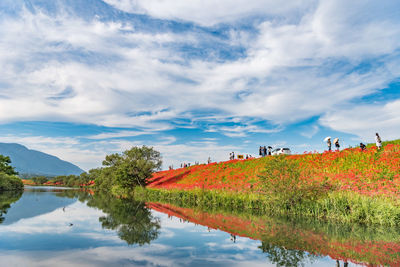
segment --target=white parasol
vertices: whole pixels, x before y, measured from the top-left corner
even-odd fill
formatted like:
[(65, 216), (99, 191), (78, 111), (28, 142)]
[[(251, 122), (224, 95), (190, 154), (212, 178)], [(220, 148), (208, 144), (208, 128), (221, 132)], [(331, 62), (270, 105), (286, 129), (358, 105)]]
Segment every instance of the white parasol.
[(335, 138), (333, 141), (333, 143), (335, 143), (339, 141), (339, 138)]
[(329, 136), (325, 138), (324, 141), (325, 142), (327, 142), (329, 138), (330, 139), (332, 138)]

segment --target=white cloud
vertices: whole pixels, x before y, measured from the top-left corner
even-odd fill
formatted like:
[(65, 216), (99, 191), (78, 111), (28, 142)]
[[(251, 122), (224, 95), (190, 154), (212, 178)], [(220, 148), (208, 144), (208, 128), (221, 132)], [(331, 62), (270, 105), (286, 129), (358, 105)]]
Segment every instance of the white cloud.
[(98, 140), (105, 139), (116, 138), (127, 137), (131, 137), (149, 134), (151, 134), (151, 132), (139, 131), (134, 131), (122, 130), (124, 131), (110, 132), (102, 133), (94, 135), (89, 136), (85, 136), (85, 138)]
[[(234, 116), (237, 127), (216, 126), (208, 130), (234, 137), (242, 137), (251, 132), (268, 133), (275, 130), (245, 124), (249, 117), (282, 126), (314, 116), (323, 116), (321, 123), (360, 135), (365, 127), (344, 126), (336, 122), (347, 112), (349, 104), (363, 96), (377, 92), (399, 77), (400, 22), (395, 1), (366, 2), (362, 1), (290, 1), (282, 5), (281, 1), (263, 0), (211, 1), (110, 0), (106, 2), (130, 12), (140, 12), (161, 18), (189, 20), (206, 26), (221, 22), (229, 23), (251, 16), (258, 16), (248, 28), (230, 27), (227, 39), (206, 32), (217, 28), (194, 28), (183, 30), (138, 30), (134, 21), (87, 20), (62, 13), (53, 15), (42, 12), (30, 13), (27, 9), (18, 17), (3, 16), (0, 21), (0, 122), (31, 121), (58, 121), (141, 129), (98, 134), (90, 137), (94, 140), (106, 140), (94, 150), (72, 140), (48, 141), (49, 146), (39, 140), (20, 140), (26, 144), (86, 167), (95, 161), (99, 162), (109, 150), (130, 146), (132, 142), (120, 140), (111, 143), (107, 138), (123, 138), (149, 132), (156, 133), (177, 127), (174, 122), (185, 119), (184, 127), (195, 127), (191, 122), (211, 121), (223, 122)], [(204, 147), (191, 147), (187, 145), (175, 145), (172, 139), (158, 145), (167, 152), (166, 162), (187, 161), (172, 150), (186, 154), (188, 161), (207, 159), (212, 149), (220, 151), (213, 157), (220, 159), (239, 147), (210, 144)], [(240, 56), (225, 59), (218, 56), (219, 50), (231, 51), (238, 47), (245, 52)], [(390, 105), (377, 104), (373, 108), (391, 116)], [(380, 129), (391, 129), (393, 120), (381, 120)], [(354, 112), (365, 112), (361, 106), (350, 110)], [(192, 56), (193, 52), (203, 52), (202, 56)], [(350, 114), (360, 118), (362, 114)], [(114, 147), (104, 149), (101, 145)]]
[(217, 1), (209, 0), (194, 0), (190, 1), (180, 0), (167, 1), (161, 0), (106, 0), (104, 1), (124, 11), (134, 13), (142, 13), (159, 18), (192, 21), (204, 25), (212, 25), (217, 23), (232, 22), (236, 20), (256, 15), (283, 16), (296, 15), (297, 12), (305, 10), (316, 1), (291, 0), (287, 1), (283, 5), (281, 2), (273, 0), (221, 0)]
[[(400, 25), (396, 18), (383, 16), (380, 8), (376, 6), (377, 19), (370, 13), (369, 7), (357, 2), (349, 4), (345, 12), (341, 12), (343, 3), (328, 4), (322, 1), (314, 8), (302, 10), (301, 19), (296, 23), (276, 23), (266, 20), (257, 26), (259, 31), (255, 38), (242, 40), (242, 44), (246, 50), (246, 57), (224, 62), (187, 58), (185, 54), (176, 50), (176, 45), (185, 44), (195, 48), (203, 38), (216, 38), (195, 32), (173, 33), (148, 33), (134, 30), (135, 26), (127, 22), (116, 22), (86, 21), (73, 17), (63, 16), (51, 17), (42, 13), (32, 14), (26, 11), (21, 18), (1, 20), (1, 37), (0, 45), (7, 53), (0, 53), (0, 69), (4, 73), (0, 82), (7, 85), (0, 91), (9, 98), (0, 98), (0, 121), (43, 120), (91, 123), (108, 126), (155, 128), (173, 127), (167, 122), (179, 118), (197, 119), (192, 110), (219, 110), (222, 116), (251, 117), (268, 120), (278, 124), (288, 123), (334, 110), (338, 105), (382, 88), (400, 75), (400, 70), (395, 63), (399, 57), (395, 52), (400, 42)], [(350, 71), (363, 59), (368, 59), (380, 56), (379, 65), (363, 72)], [(279, 14), (281, 4), (273, 1), (246, 1), (250, 6), (263, 7)], [(345, 61), (345, 67), (335, 68), (339, 65), (334, 61)], [(227, 1), (220, 4), (224, 11), (230, 5)], [(196, 4), (191, 2), (191, 8), (201, 8)], [(236, 43), (235, 38), (225, 44)], [(232, 4), (243, 7), (243, 2)]]
[(326, 114), (325, 116), (321, 118), (321, 124), (343, 132), (350, 133), (359, 136), (363, 142), (374, 142), (375, 133), (378, 132), (384, 140), (398, 139), (400, 130), (400, 100), (395, 100), (382, 105), (375, 104), (353, 106), (339, 111)]

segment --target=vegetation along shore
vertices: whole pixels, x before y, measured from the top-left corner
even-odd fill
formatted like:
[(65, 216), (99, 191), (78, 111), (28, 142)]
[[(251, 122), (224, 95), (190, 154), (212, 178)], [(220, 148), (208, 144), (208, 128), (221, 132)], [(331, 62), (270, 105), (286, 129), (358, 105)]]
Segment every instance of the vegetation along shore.
[(339, 152), (307, 153), (301, 155), (277, 156), (245, 160), (234, 160), (226, 162), (201, 165), (155, 173), (148, 181), (146, 189), (136, 188), (136, 194), (155, 201), (160, 200), (178, 200), (180, 204), (189, 203), (193, 206), (223, 206), (233, 209), (252, 209), (260, 212), (278, 214), (291, 214), (324, 219), (371, 224), (394, 225), (400, 225), (400, 140), (384, 143), (384, 149), (379, 151), (374, 145), (369, 145), (366, 151), (356, 148), (348, 148)]

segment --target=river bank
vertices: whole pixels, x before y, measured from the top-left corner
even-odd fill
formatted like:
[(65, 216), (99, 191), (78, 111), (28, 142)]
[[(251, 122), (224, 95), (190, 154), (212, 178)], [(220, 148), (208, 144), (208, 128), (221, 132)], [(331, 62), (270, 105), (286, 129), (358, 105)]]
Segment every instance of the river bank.
[(233, 209), (250, 209), (277, 214), (290, 214), (332, 220), (370, 224), (395, 225), (400, 225), (400, 141), (385, 142), (382, 151), (370, 145), (365, 152), (357, 148), (351, 148), (336, 152), (315, 153), (278, 157), (269, 157), (246, 160), (234, 160), (226, 162), (201, 165), (155, 173), (149, 181), (146, 189), (137, 188), (134, 193), (153, 200), (179, 200), (182, 204), (187, 203), (195, 205), (221, 206)]

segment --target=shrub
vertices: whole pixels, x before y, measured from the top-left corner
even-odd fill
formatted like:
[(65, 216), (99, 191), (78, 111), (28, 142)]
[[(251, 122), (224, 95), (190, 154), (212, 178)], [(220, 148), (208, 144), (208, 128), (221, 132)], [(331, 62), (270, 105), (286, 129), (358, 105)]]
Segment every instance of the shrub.
[(0, 192), (3, 191), (22, 190), (24, 186), (23, 185), (22, 181), (19, 177), (12, 175), (10, 175), (3, 173), (0, 172)]
[(297, 161), (289, 159), (284, 155), (277, 156), (268, 161), (264, 171), (259, 176), (261, 183), (261, 189), (263, 193), (267, 194), (270, 199), (278, 205), (289, 209), (298, 204), (309, 201), (315, 201), (327, 193), (328, 184), (303, 176), (308, 172), (302, 171)]

